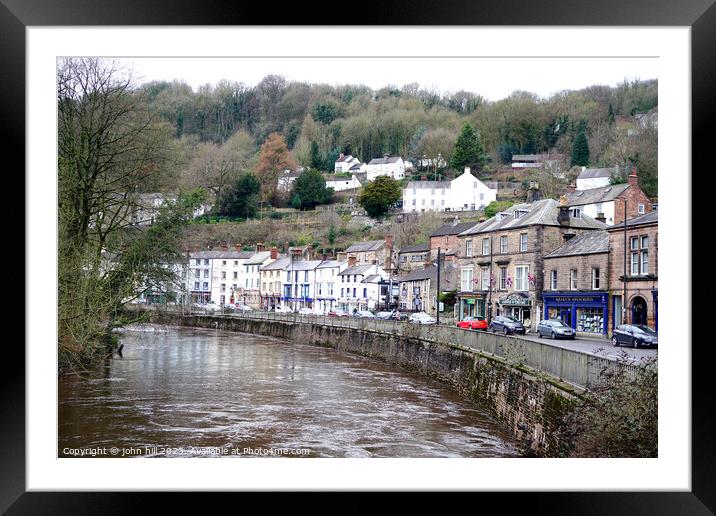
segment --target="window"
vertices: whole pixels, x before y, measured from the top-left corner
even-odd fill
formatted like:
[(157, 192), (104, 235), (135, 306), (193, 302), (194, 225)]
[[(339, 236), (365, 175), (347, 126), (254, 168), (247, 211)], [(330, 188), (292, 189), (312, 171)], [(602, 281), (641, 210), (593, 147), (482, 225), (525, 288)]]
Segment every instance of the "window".
[(551, 271), (550, 282), (550, 286), (551, 290), (555, 291), (558, 289), (557, 270), (553, 270)]
[(506, 290), (507, 288), (507, 267), (503, 266), (502, 265), (499, 269), (499, 289), (502, 290)]
[(208, 278), (209, 276), (209, 271), (208, 269), (204, 269), (204, 278)]
[(222, 266), (226, 266), (227, 263), (226, 260), (222, 260)]
[(465, 249), (466, 257), (472, 257), (472, 253), (473, 241), (471, 240), (466, 240), (465, 245)]
[(222, 283), (220, 287), (220, 291), (223, 292), (227, 291), (226, 290), (226, 285)]
[(490, 238), (486, 238), (482, 240), (482, 254), (485, 255), (489, 255), (490, 253)]
[(646, 250), (642, 250), (641, 253), (641, 274), (645, 275), (649, 273), (648, 266), (648, 251)]
[(577, 271), (576, 269), (572, 269), (571, 271), (570, 269), (570, 290), (577, 290)]
[(367, 288), (364, 288), (363, 291), (363, 298), (367, 298)]
[(344, 288), (341, 288), (341, 297), (344, 297)]
[(195, 272), (195, 278), (200, 278), (200, 269), (196, 269)]
[(234, 280), (238, 279), (238, 273), (239, 272), (235, 271), (233, 273), (233, 279), (236, 279)]
[(209, 260), (207, 259), (204, 260), (204, 265), (209, 265)]
[(308, 271), (305, 271), (304, 274), (304, 281), (308, 282)]
[(528, 239), (528, 235), (527, 233), (524, 233), (520, 234), (520, 251), (523, 252), (527, 251)]
[(645, 212), (645, 205), (643, 204), (638, 204), (638, 213), (640, 214), (644, 214)]
[(468, 268), (461, 269), (461, 291), (472, 291), (472, 269)]
[(194, 290), (199, 290), (199, 283), (197, 280), (194, 284)]
[(500, 237), (500, 253), (504, 254), (508, 252), (508, 235), (504, 235)]
[(482, 283), (481, 287), (482, 291), (489, 290), (490, 286), (490, 276), (488, 267), (482, 267), (481, 270), (481, 283)]
[(517, 266), (515, 269), (515, 291), (529, 291), (528, 282), (528, 278), (529, 266)]
[(353, 297), (355, 298), (357, 297), (356, 294), (357, 289), (355, 288), (353, 288)]
[(571, 208), (570, 211), (570, 215), (574, 218), (581, 218), (581, 213), (582, 213), (580, 208)]
[(226, 271), (222, 271), (221, 274), (221, 279), (226, 279)]
[(234, 260), (233, 264), (235, 265), (233, 266), (238, 266), (238, 260)]
[(207, 290), (208, 288), (208, 282), (203, 282), (203, 290)]
[(592, 268), (592, 290), (599, 290), (600, 286), (600, 269), (598, 268)]
[(630, 241), (631, 253), (631, 275), (645, 275), (649, 273), (648, 254), (649, 237), (646, 234), (639, 237), (631, 237)]

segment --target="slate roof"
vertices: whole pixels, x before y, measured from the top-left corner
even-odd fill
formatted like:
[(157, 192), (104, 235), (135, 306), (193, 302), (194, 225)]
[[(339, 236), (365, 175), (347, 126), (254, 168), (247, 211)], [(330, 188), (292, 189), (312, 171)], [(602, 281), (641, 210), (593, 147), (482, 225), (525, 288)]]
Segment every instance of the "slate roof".
[(450, 189), (451, 185), (451, 181), (409, 181), (404, 189)]
[(321, 263), (321, 260), (310, 260), (308, 261), (302, 260), (298, 261), (294, 261), (293, 264), (289, 264), (287, 267), (288, 270), (298, 271), (313, 270)]
[[(433, 265), (428, 267), (412, 270), (406, 275), (398, 278), (398, 282), (418, 281), (428, 279), (436, 281), (437, 279), (437, 266)], [(450, 266), (443, 266), (441, 269), (441, 282), (448, 279), (448, 275), (454, 271), (454, 267)], [(451, 282), (447, 281), (445, 282), (448, 284)]]
[(203, 251), (196, 251), (188, 253), (190, 258), (213, 259), (250, 259), (255, 253), (255, 251), (220, 250), (205, 250)]
[(587, 168), (581, 172), (577, 178), (578, 179), (586, 179), (593, 178), (610, 177), (616, 171), (615, 168)]
[(252, 257), (245, 262), (244, 265), (254, 265), (261, 264), (268, 258), (270, 258), (270, 252), (267, 251), (265, 252), (254, 253)]
[(368, 164), (369, 165), (373, 165), (386, 164), (395, 163), (402, 158), (398, 156), (396, 157), (391, 157), (375, 158), (371, 160)]
[(431, 233), (430, 237), (445, 236), (452, 235), (456, 235), (471, 228), (477, 224), (474, 222), (464, 222), (455, 224), (451, 223), (442, 226), (432, 233)]
[(373, 241), (357, 242), (348, 247), (345, 252), (359, 252), (379, 250), (385, 244), (385, 240), (375, 240)]
[(290, 264), (290, 259), (284, 256), (279, 258), (268, 264), (261, 267), (260, 270), (282, 270)]
[(399, 250), (399, 254), (405, 253), (420, 252), (425, 252), (430, 250), (430, 243), (421, 243), (420, 244), (416, 244), (409, 246), (404, 247)]
[(375, 275), (370, 275), (363, 279), (361, 283), (376, 283), (381, 281), (381, 276), (377, 274), (373, 274)]
[(545, 258), (552, 258), (568, 256), (605, 253), (609, 252), (609, 237), (607, 232), (603, 230), (601, 231), (591, 231), (583, 233), (571, 239), (566, 243), (551, 253), (545, 255)]
[[(626, 223), (627, 227), (650, 224), (658, 224), (658, 210), (652, 210), (652, 211), (643, 215), (630, 219)], [(624, 223), (612, 225), (609, 229), (611, 231), (615, 231), (624, 228)]]
[(567, 193), (567, 201), (570, 206), (576, 206), (613, 201), (630, 186), (627, 182), (622, 184), (611, 185), (585, 190), (577, 190)]
[[(560, 205), (555, 199), (543, 199), (532, 203), (525, 203), (514, 205), (506, 210), (483, 222), (474, 224), (472, 228), (459, 234), (463, 236), (511, 229), (534, 225), (561, 226), (557, 220)], [(607, 225), (583, 214), (579, 217), (570, 217), (568, 227), (586, 229), (606, 229)], [(526, 212), (516, 219), (514, 215), (517, 210)], [(503, 213), (507, 216), (502, 217)]]
[(321, 263), (316, 267), (319, 268), (324, 268), (339, 267), (343, 264), (347, 262), (343, 261), (333, 260), (324, 260), (326, 261), (321, 261)]
[(375, 265), (370, 264), (365, 265), (360, 265), (349, 267), (343, 271), (339, 273), (339, 276), (346, 275), (353, 275), (364, 274)]

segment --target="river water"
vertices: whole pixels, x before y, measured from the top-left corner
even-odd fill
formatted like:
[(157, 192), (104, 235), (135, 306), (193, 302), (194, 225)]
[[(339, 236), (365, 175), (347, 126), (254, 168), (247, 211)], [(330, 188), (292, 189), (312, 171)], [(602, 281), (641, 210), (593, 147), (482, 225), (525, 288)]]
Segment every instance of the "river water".
[(59, 420), (58, 453), (59, 457), (84, 456), (171, 456), (410, 457), (517, 457), (517, 446), (489, 415), (439, 383), (371, 359), (319, 347), (272, 338), (225, 331), (145, 325), (122, 333), (123, 352), (97, 371), (80, 376), (66, 375), (59, 378)]

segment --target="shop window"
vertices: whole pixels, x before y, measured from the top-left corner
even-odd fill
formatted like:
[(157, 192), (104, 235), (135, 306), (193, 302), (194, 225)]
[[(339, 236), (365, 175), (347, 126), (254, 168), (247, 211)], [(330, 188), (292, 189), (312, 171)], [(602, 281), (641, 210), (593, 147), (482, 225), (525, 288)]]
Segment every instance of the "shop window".
[(603, 310), (600, 308), (577, 308), (577, 331), (589, 333), (603, 333), (604, 325)]

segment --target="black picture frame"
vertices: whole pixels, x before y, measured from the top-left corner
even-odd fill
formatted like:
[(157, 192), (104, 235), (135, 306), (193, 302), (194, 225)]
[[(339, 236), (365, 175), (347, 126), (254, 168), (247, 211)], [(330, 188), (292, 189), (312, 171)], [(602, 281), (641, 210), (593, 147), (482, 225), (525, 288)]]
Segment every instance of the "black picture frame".
[[(353, 25), (466, 25), (555, 26), (564, 25), (641, 26), (691, 26), (692, 116), (692, 171), (712, 172), (707, 156), (713, 146), (706, 136), (716, 113), (716, 7), (713, 0), (692, 0), (677, 2), (665, 0), (608, 0), (597, 2), (506, 0), (431, 2), (421, 0), (410, 2), (385, 1), (375, 6), (345, 9), (328, 2), (311, 5), (310, 9), (303, 3), (288, 4), (242, 3), (213, 0), (176, 2), (167, 0), (107, 2), (34, 0), (1, 0), (0, 8), (0, 97), (3, 104), (4, 142), (20, 162), (12, 171), (24, 166), (25, 110), (25, 30), (27, 26), (148, 25), (277, 25), (303, 23), (313, 25), (333, 25), (338, 18)], [(694, 332), (692, 354), (692, 490), (687, 492), (481, 493), (481, 497), (503, 503), (509, 498), (510, 513), (521, 506), (541, 514), (713, 514), (716, 509), (716, 458), (714, 452), (715, 427), (711, 377), (713, 346), (709, 338), (696, 340)], [(147, 494), (139, 497), (120, 492), (102, 493), (53, 493), (25, 492), (25, 356), (22, 348), (7, 338), (3, 355), (6, 365), (1, 379), (0, 418), (2, 422), (0, 470), (0, 510), (9, 514), (123, 514), (146, 507), (147, 497), (158, 498), (165, 504), (189, 508), (186, 493)], [(692, 206), (703, 205), (708, 189), (692, 191)], [(671, 314), (688, 327), (684, 334), (688, 337), (692, 326), (691, 314)], [(678, 345), (688, 349), (687, 339)]]

